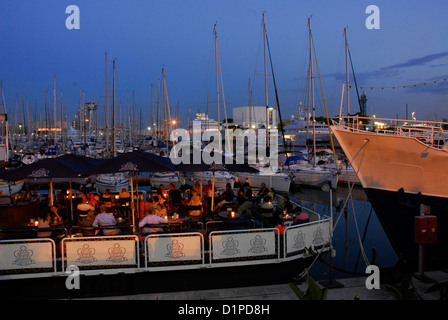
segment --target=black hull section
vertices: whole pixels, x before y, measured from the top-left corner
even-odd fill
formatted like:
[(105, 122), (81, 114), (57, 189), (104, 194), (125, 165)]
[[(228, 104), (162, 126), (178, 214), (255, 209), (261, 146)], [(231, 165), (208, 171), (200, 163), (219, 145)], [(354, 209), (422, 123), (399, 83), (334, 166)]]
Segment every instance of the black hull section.
[(420, 204), (422, 204), (430, 206), (430, 215), (434, 215), (438, 217), (437, 243), (433, 244), (425, 245), (425, 249), (426, 253), (425, 260), (428, 267), (432, 265), (437, 266), (440, 264), (447, 265), (448, 261), (448, 198), (430, 197), (419, 194), (407, 194), (400, 190), (396, 192), (367, 188), (365, 191), (393, 247), (398, 255), (408, 260), (418, 260), (419, 245), (415, 241), (415, 217), (420, 215)]
[(311, 264), (315, 257), (303, 258), (285, 262), (260, 265), (255, 265), (187, 270), (141, 272), (133, 274), (98, 275), (80, 276), (80, 289), (68, 290), (65, 285), (66, 277), (50, 277), (46, 278), (3, 280), (0, 283), (3, 291), (9, 293), (4, 298), (13, 300), (36, 299), (71, 299), (119, 296), (152, 293), (173, 292), (256, 286), (293, 282), (302, 271)]

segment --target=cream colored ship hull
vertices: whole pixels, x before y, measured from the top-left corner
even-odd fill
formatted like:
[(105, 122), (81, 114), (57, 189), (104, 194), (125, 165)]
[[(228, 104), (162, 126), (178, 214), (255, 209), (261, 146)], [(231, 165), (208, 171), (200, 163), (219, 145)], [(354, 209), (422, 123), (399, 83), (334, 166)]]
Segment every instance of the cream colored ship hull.
[(332, 130), (346, 155), (357, 173), (363, 187), (388, 191), (397, 191), (402, 187), (406, 193), (416, 194), (420, 192), (425, 196), (448, 197), (448, 152), (427, 145), (414, 138), (402, 136), (386, 135), (364, 132), (353, 132), (332, 125)]

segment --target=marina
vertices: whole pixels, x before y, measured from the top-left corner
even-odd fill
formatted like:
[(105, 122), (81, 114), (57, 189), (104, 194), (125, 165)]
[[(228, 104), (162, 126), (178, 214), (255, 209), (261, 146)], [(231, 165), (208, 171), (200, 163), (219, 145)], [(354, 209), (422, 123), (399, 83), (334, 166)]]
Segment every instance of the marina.
[[(0, 66), (0, 292), (10, 300), (447, 300), (448, 275), (448, 136), (446, 62), (448, 51), (431, 37), (444, 38), (440, 26), (447, 5), (419, 6), (412, 0), (407, 13), (380, 25), (380, 6), (327, 2), (323, 4), (229, 2), (225, 5), (196, 0), (188, 3), (130, 2), (104, 6), (94, 3), (40, 6), (30, 0), (23, 5), (0, 3), (5, 43)], [(214, 316), (217, 310), (186, 304), (168, 311), (178, 315)], [(403, 7), (391, 2), (380, 5), (382, 17), (403, 11)], [(222, 309), (221, 316), (242, 311), (235, 306)], [(423, 29), (405, 23), (419, 19)], [(260, 303), (254, 311), (268, 310)]]

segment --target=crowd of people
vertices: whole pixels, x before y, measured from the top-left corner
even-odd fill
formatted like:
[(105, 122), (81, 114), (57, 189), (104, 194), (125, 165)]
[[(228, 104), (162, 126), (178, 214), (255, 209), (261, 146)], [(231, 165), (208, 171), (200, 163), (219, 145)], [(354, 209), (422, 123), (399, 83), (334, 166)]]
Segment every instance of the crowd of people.
[[(273, 188), (268, 189), (265, 183), (261, 183), (259, 191), (254, 192), (248, 182), (243, 183), (235, 195), (230, 183), (226, 184), (225, 190), (219, 193), (209, 180), (202, 188), (198, 181), (189, 189), (180, 191), (171, 183), (168, 190), (161, 184), (155, 193), (141, 205), (137, 211), (137, 216), (138, 225), (143, 233), (153, 233), (162, 232), (163, 228), (148, 228), (144, 225), (164, 224), (168, 223), (168, 217), (175, 213), (177, 217), (181, 215), (188, 221), (205, 221), (214, 219), (218, 213), (226, 210), (229, 206), (233, 209), (242, 217), (253, 217), (254, 212), (259, 212), (264, 227), (273, 227), (282, 223), (281, 212), (291, 214), (295, 216), (294, 224), (309, 222), (308, 214), (301, 212), (300, 207), (295, 208), (287, 195), (282, 207), (274, 207), (275, 193)], [(88, 236), (96, 235), (101, 231), (105, 235), (115, 235), (121, 233), (120, 228), (113, 228), (118, 225), (117, 215), (122, 212), (116, 210), (125, 200), (129, 204), (131, 195), (124, 187), (118, 196), (113, 196), (108, 188), (102, 195), (85, 192), (81, 194), (81, 201), (77, 205), (71, 225), (77, 225), (84, 228), (83, 235)], [(50, 226), (50, 221), (62, 223), (67, 220), (67, 210), (60, 211), (57, 204), (50, 209), (42, 210), (39, 214), (39, 226), (43, 228)], [(40, 232), (38, 236), (42, 237), (50, 235), (46, 232)], [(63, 203), (61, 197), (59, 203)]]

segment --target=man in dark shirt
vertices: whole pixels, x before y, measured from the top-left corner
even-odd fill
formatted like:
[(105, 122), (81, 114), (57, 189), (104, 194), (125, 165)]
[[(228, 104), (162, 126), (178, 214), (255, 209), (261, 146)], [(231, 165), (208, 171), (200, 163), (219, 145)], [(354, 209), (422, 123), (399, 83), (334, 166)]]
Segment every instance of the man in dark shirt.
[(249, 213), (250, 215), (250, 209), (252, 205), (252, 191), (249, 185), (249, 183), (245, 182), (242, 187), (239, 191), (238, 196), (238, 201), (239, 207), (237, 210), (240, 215), (244, 214), (245, 213)]

